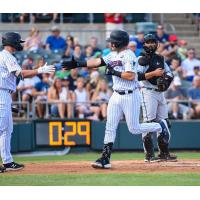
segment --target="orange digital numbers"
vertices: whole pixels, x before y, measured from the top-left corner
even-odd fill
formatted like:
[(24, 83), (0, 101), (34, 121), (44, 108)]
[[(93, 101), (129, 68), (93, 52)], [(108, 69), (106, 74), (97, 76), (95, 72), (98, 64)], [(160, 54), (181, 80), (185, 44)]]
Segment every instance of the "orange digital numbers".
[[(58, 146), (62, 145), (62, 122), (49, 122), (49, 144), (52, 146)], [(54, 131), (54, 127), (57, 127), (58, 131), (57, 132), (57, 139), (55, 142), (54, 137), (55, 132)]]
[(65, 131), (64, 136), (64, 145), (69, 146), (73, 146), (77, 144), (73, 141), (69, 141), (68, 137), (71, 136), (77, 135), (75, 134), (77, 133), (76, 124), (78, 122), (65, 122), (66, 127), (67, 126), (71, 126), (72, 127), (72, 131)]
[[(85, 136), (86, 138), (86, 144), (89, 145), (90, 145), (90, 125), (89, 121), (83, 122), (82, 123), (81, 121), (77, 123), (78, 130), (78, 134), (82, 136)], [(85, 125), (85, 130), (83, 131), (82, 132), (81, 127), (84, 127)]]
[[(73, 146), (81, 144), (90, 145), (90, 121), (68, 121), (64, 122), (60, 121), (61, 122), (49, 122), (49, 145), (52, 146), (63, 146), (61, 145), (68, 146)], [(65, 130), (66, 128), (67, 126), (67, 130)], [(57, 127), (57, 131), (56, 129)], [(63, 131), (64, 129), (64, 133)]]

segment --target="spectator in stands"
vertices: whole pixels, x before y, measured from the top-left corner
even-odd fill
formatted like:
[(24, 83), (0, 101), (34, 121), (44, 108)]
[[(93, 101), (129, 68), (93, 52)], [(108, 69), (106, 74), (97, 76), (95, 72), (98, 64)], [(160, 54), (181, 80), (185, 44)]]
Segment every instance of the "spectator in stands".
[(184, 76), (186, 80), (191, 81), (192, 81), (195, 74), (194, 71), (194, 67), (199, 66), (200, 66), (200, 60), (198, 59), (196, 59), (195, 49), (193, 48), (188, 48), (187, 55), (187, 59), (184, 60), (181, 65), (183, 69), (183, 76)]
[(109, 88), (107, 83), (105, 79), (101, 79), (101, 81), (100, 79), (96, 88), (92, 97), (93, 106), (95, 106), (100, 107), (100, 111), (101, 117), (105, 120), (107, 117), (107, 108), (108, 102), (112, 94), (112, 92)]
[(165, 33), (163, 25), (158, 25), (157, 27), (156, 34), (155, 35), (157, 39), (160, 43), (164, 44), (164, 46), (167, 46), (169, 43), (169, 35)]
[(35, 65), (34, 69), (37, 69), (45, 64), (45, 58), (43, 57), (39, 57), (39, 58), (35, 60)]
[(28, 39), (27, 37), (24, 44), (24, 50), (27, 51), (36, 51), (40, 48), (42, 48), (42, 42), (41, 37), (39, 33), (39, 31), (36, 27), (32, 27), (31, 31), (30, 31)]
[[(17, 86), (17, 91), (19, 91), (18, 95), (19, 95), (22, 97), (19, 99), (25, 102), (27, 101), (27, 102), (31, 103), (32, 99), (32, 90), (36, 84), (40, 82), (40, 78), (37, 76), (35, 76), (31, 78), (25, 78), (22, 80), (20, 80)], [(32, 69), (33, 63), (31, 63), (31, 66), (27, 59), (26, 63), (24, 62), (22, 66), (24, 70), (25, 69), (28, 70), (28, 69)], [(22, 107), (23, 109), (27, 109), (26, 105), (28, 104), (22, 104)], [(31, 107), (30, 105), (30, 107), (29, 110)]]
[(84, 54), (85, 60), (87, 60), (93, 56), (91, 55), (95, 54), (93, 53), (93, 49), (91, 45), (86, 45), (85, 48)]
[(74, 48), (74, 50), (73, 55), (75, 59), (80, 60), (84, 60), (84, 56), (82, 52), (82, 49), (80, 45), (76, 45)]
[(195, 113), (194, 111), (194, 116), (195, 118), (199, 118), (200, 116), (200, 76), (195, 76), (193, 80), (193, 87), (190, 88), (188, 92), (190, 100), (192, 101), (192, 105), (194, 109)]
[(141, 52), (141, 50), (137, 49), (137, 43), (134, 41), (130, 41), (128, 46), (129, 50), (130, 48), (132, 52), (133, 51), (135, 54), (137, 58), (140, 54)]
[(58, 22), (59, 18), (58, 20), (58, 15), (60, 14), (56, 13), (36, 13), (35, 16), (35, 20), (38, 22), (50, 22), (54, 23)]
[(66, 43), (63, 37), (60, 36), (60, 30), (57, 26), (53, 26), (51, 30), (52, 32), (52, 34), (51, 35), (47, 37), (46, 42), (46, 50), (51, 50), (51, 51), (56, 53), (59, 52), (64, 53), (66, 49)]
[(168, 104), (168, 108), (169, 112), (172, 116), (173, 119), (183, 118), (184, 119), (190, 119), (193, 114), (193, 109), (190, 108), (187, 104), (185, 105), (184, 103), (178, 102), (177, 101), (185, 100), (189, 100), (188, 99), (186, 91), (181, 88), (181, 82), (180, 78), (176, 76), (173, 81), (170, 88), (169, 88), (165, 94), (166, 98), (171, 101)]
[(77, 85), (77, 80), (79, 76), (78, 71), (78, 70), (76, 67), (75, 69), (71, 69), (70, 72), (70, 74), (68, 78), (69, 80), (69, 89), (73, 91), (76, 89)]
[(72, 99), (76, 102), (76, 106), (75, 109), (78, 117), (81, 118), (87, 117), (90, 116), (89, 118), (95, 120), (99, 120), (99, 113), (100, 111), (98, 107), (91, 106), (91, 104), (87, 101), (91, 100), (89, 98), (89, 94), (87, 92), (85, 87), (84, 86), (84, 79), (81, 77), (80, 76), (77, 80), (77, 89), (75, 89), (74, 94)]
[(108, 38), (109, 37), (111, 32), (113, 31), (111, 30), (120, 29), (122, 30), (124, 27), (123, 28), (124, 16), (126, 14), (119, 13), (105, 13), (104, 16), (106, 28), (106, 38)]
[(178, 46), (179, 46), (177, 51), (178, 55), (181, 59), (181, 61), (185, 60), (187, 57), (187, 42), (184, 40), (179, 40), (178, 42)]
[(67, 35), (66, 40), (66, 45), (67, 47), (65, 52), (63, 58), (67, 58), (73, 55), (75, 43), (74, 45), (74, 37), (70, 36), (72, 35)]
[[(55, 78), (53, 85), (49, 88), (47, 98), (48, 98), (48, 102), (52, 103), (51, 106), (51, 115), (56, 117), (59, 116), (62, 120), (65, 116), (65, 112), (67, 111), (67, 117), (70, 118), (72, 117), (72, 104), (70, 103), (65, 104), (67, 103), (65, 102), (71, 102), (71, 94), (68, 88), (67, 84), (65, 84), (65, 88), (62, 84), (62, 80), (59, 78)], [(67, 79), (66, 81), (68, 82)]]
[(49, 74), (42, 74), (42, 80), (40, 82), (36, 83), (32, 91), (32, 95), (35, 99), (37, 113), (39, 118), (43, 118), (44, 116), (44, 111), (45, 105), (41, 103), (47, 101), (47, 92), (51, 84), (51, 82), (49, 80)]
[(98, 83), (100, 77), (100, 73), (99, 73), (98, 69), (92, 68), (94, 69), (91, 69), (89, 77), (90, 81), (90, 82), (92, 89), (95, 89)]
[(178, 43), (178, 39), (176, 35), (170, 35), (168, 40), (168, 42), (169, 40), (168, 45), (164, 45), (164, 48), (161, 54), (162, 55), (167, 59), (165, 60), (169, 60), (175, 56), (177, 56), (178, 45), (177, 41)]
[(25, 13), (21, 13), (19, 16), (20, 23), (28, 22), (32, 21), (30, 22), (34, 23), (36, 19), (36, 15), (35, 14)]
[[(27, 59), (25, 59), (22, 63), (22, 69), (30, 69), (28, 70), (33, 69), (34, 65), (34, 61), (32, 57), (28, 56)], [(41, 66), (43, 66), (42, 64)]]
[(180, 58), (176, 56), (171, 59), (170, 68), (172, 69), (174, 76), (178, 76), (181, 80), (183, 77), (183, 70), (181, 66), (180, 67), (181, 62)]
[(89, 41), (89, 46), (90, 44), (93, 49), (93, 55), (97, 52), (101, 52), (101, 50), (98, 46), (98, 41), (97, 37), (93, 37), (95, 36), (91, 37)]
[(143, 49), (144, 34), (144, 31), (140, 30), (138, 30), (136, 34), (136, 37), (130, 37), (130, 41), (135, 41), (137, 44), (137, 49), (140, 51), (144, 50)]

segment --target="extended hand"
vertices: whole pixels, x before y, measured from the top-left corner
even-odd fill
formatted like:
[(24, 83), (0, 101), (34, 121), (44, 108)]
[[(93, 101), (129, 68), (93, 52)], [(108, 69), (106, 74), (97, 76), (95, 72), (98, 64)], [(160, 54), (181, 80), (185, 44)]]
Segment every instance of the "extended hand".
[(47, 65), (47, 63), (45, 63), (45, 65), (41, 67), (38, 68), (38, 74), (47, 73), (51, 74), (51, 73), (55, 72), (55, 67), (52, 65)]

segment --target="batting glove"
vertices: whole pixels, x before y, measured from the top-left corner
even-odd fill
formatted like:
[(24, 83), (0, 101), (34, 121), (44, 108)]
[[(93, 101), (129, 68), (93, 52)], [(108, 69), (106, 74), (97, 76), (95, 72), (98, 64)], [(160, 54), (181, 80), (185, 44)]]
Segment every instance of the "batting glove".
[(45, 63), (45, 65), (41, 67), (38, 68), (38, 74), (47, 73), (51, 74), (51, 73), (55, 72), (55, 67), (52, 65), (47, 65), (47, 63)]

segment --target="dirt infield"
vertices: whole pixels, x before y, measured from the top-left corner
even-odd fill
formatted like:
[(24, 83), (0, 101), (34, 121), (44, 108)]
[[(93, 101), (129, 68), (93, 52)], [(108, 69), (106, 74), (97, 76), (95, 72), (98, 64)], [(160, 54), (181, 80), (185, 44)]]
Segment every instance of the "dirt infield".
[(195, 159), (197, 160), (191, 159), (193, 160), (189, 160), (183, 159), (185, 160), (180, 160), (177, 162), (170, 162), (148, 163), (144, 163), (144, 162), (140, 160), (126, 161), (112, 161), (112, 169), (107, 170), (97, 169), (93, 169), (90, 162), (86, 161), (73, 162), (69, 161), (64, 162), (42, 163), (44, 162), (36, 163), (27, 163), (25, 168), (23, 170), (16, 172), (9, 172), (4, 174), (9, 174), (13, 173), (18, 174), (93, 174), (118, 173), (191, 173), (200, 172), (200, 160)]

